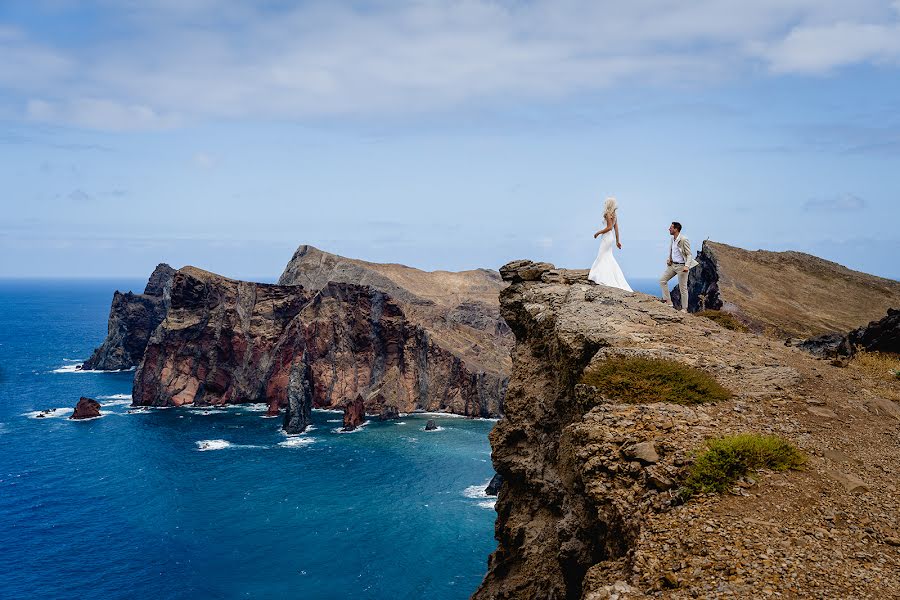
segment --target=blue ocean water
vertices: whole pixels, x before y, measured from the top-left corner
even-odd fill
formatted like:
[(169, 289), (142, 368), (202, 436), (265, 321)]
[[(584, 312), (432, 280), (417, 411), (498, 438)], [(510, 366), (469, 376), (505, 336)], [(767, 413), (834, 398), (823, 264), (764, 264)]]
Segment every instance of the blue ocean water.
[[(426, 416), (409, 416), (398, 422), (372, 423), (351, 434), (335, 434), (340, 414), (314, 412), (314, 431), (291, 439), (280, 434), (280, 420), (262, 418), (262, 406), (218, 410), (172, 409), (129, 412), (132, 373), (74, 373), (71, 369), (103, 340), (112, 290), (142, 289), (143, 281), (0, 281), (0, 597), (7, 598), (87, 599), (92, 598), (429, 598), (438, 600), (467, 598), (478, 586), (493, 548), (494, 513), (490, 499), (477, 496), (492, 474), (487, 434), (494, 423), (437, 416), (439, 432), (423, 432)], [(81, 395), (97, 398), (104, 405), (102, 418), (77, 423), (65, 419)], [(36, 410), (58, 409), (45, 418), (36, 418)]]

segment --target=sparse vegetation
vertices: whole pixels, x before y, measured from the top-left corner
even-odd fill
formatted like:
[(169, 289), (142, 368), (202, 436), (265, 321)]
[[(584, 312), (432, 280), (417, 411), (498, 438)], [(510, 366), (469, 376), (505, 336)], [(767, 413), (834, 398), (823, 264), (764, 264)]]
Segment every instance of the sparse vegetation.
[(747, 332), (748, 330), (747, 326), (741, 322), (731, 314), (729, 313), (717, 310), (706, 310), (695, 313), (698, 315), (710, 319), (726, 329), (742, 332)]
[(581, 382), (596, 388), (603, 394), (621, 402), (638, 403), (668, 402), (688, 405), (726, 400), (731, 397), (731, 392), (722, 386), (711, 376), (697, 369), (675, 361), (640, 357), (614, 357), (588, 368), (582, 376)]
[(900, 355), (886, 353), (859, 351), (853, 357), (851, 363), (854, 367), (878, 379), (892, 379), (897, 378), (900, 371)]
[(894, 401), (900, 401), (900, 391), (896, 384), (900, 377), (900, 355), (887, 353), (858, 351), (849, 362), (849, 367), (863, 372), (882, 384), (879, 388), (882, 395)]
[(706, 450), (699, 454), (691, 467), (683, 488), (684, 493), (688, 496), (698, 493), (719, 493), (729, 490), (739, 478), (759, 469), (767, 469), (781, 471), (798, 468), (805, 463), (805, 456), (790, 443), (777, 436), (753, 434), (748, 433), (707, 440)]

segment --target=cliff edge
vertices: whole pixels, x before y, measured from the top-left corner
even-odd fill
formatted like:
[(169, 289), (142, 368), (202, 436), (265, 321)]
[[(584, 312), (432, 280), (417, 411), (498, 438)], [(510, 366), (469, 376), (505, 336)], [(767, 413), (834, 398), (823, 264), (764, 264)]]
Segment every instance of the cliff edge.
[[(515, 261), (500, 270), (510, 285), (501, 294), (501, 314), (516, 335), (512, 373), (505, 402), (505, 414), (490, 434), (494, 467), (503, 480), (497, 502), (496, 551), (489, 557), (488, 572), (474, 600), (526, 598), (581, 599), (665, 597), (892, 597), (900, 593), (900, 391), (895, 383), (852, 368), (839, 368), (761, 336), (727, 330), (705, 318), (681, 314), (650, 296), (594, 285), (580, 272), (557, 269), (545, 263)], [(667, 360), (712, 377), (731, 394), (712, 403), (688, 405), (666, 402), (629, 402), (581, 381), (584, 374), (622, 356)], [(752, 472), (722, 494), (684, 495), (686, 477), (708, 438), (746, 433), (774, 435), (800, 449), (807, 459), (802, 470)]]

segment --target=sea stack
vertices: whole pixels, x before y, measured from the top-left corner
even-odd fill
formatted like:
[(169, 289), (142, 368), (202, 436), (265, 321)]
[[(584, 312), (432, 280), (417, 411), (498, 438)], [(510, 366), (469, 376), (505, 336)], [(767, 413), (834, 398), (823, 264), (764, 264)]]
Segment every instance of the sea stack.
[(364, 417), (365, 411), (363, 398), (360, 395), (354, 400), (347, 403), (344, 408), (343, 424), (342, 431), (348, 432), (354, 430), (364, 422)]
[(95, 418), (101, 416), (100, 410), (101, 404), (92, 398), (85, 397), (81, 397), (76, 406), (73, 413), (69, 418), (73, 420), (77, 420)]
[[(289, 434), (296, 434), (304, 432), (311, 421), (311, 413), (313, 392), (310, 380), (310, 368), (304, 359), (293, 364), (290, 371), (287, 393), (288, 398), (283, 427), (284, 431)], [(277, 403), (274, 408), (277, 414)], [(270, 412), (274, 407), (270, 406)]]

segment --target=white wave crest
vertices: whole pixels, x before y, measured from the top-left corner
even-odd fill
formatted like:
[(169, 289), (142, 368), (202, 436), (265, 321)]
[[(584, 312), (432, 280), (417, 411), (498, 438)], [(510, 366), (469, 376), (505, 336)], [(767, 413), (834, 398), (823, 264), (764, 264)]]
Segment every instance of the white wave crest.
[(480, 485), (475, 485), (467, 487), (463, 491), (463, 495), (468, 498), (478, 499), (491, 498), (493, 497), (487, 495), (486, 489), (490, 482), (490, 479), (484, 483)]
[(196, 442), (199, 451), (206, 451), (219, 450), (231, 447), (233, 445), (226, 440), (218, 439), (214, 439), (210, 440), (201, 440)]
[(98, 399), (117, 400), (125, 400), (125, 399), (129, 400), (133, 399), (131, 394), (113, 394), (111, 395), (103, 395), (97, 396)]
[(73, 414), (74, 409), (70, 407), (62, 407), (58, 408), (52, 408), (44, 410), (40, 410), (23, 413), (23, 416), (34, 419), (53, 418), (67, 418)]
[(496, 499), (492, 499), (490, 500), (482, 501), (477, 503), (477, 506), (487, 509), (495, 509)]
[(355, 433), (361, 431), (370, 421), (364, 421), (354, 429), (349, 431), (344, 431), (343, 428), (335, 428), (331, 430), (335, 433), (342, 434), (346, 434)]
[(116, 373), (135, 371), (135, 367), (119, 370), (98, 370), (84, 369), (78, 368), (82, 365), (79, 363), (77, 364), (68, 364), (52, 370), (51, 373), (92, 373), (97, 374)]
[(279, 446), (284, 447), (302, 447), (314, 443), (315, 439), (307, 437), (291, 437), (284, 441), (278, 443)]

